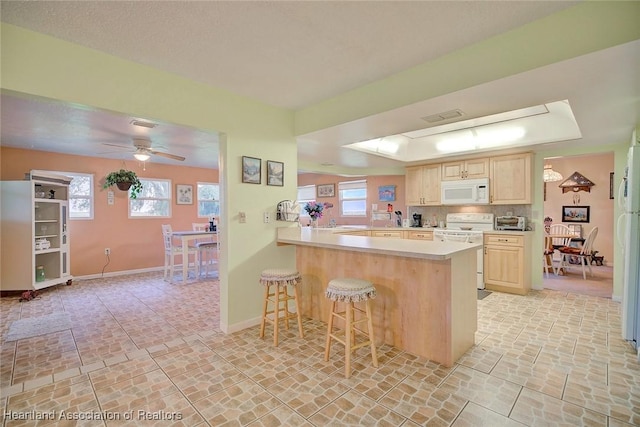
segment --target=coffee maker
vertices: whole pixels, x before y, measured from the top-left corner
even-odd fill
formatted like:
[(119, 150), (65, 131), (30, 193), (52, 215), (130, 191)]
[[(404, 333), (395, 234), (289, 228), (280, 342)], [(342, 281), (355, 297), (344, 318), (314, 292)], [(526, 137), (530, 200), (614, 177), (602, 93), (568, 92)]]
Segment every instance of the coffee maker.
[(422, 227), (422, 215), (417, 213), (414, 213), (412, 219), (413, 217), (413, 220), (411, 226), (412, 227)]

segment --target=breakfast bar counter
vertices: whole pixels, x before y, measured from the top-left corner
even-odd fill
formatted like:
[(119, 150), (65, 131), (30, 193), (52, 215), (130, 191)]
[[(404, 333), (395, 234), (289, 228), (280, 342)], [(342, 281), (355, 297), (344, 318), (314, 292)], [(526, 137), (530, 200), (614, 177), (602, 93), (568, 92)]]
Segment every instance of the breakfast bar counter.
[(277, 245), (295, 245), (297, 267), (303, 278), (300, 304), (303, 315), (326, 322), (330, 306), (324, 294), (328, 281), (338, 277), (353, 277), (372, 281), (377, 291), (377, 297), (373, 301), (373, 320), (377, 345), (384, 343), (450, 367), (473, 345), (477, 322), (476, 258), (479, 245), (459, 242), (421, 241), (374, 237), (341, 235), (339, 229), (289, 228), (278, 228)]

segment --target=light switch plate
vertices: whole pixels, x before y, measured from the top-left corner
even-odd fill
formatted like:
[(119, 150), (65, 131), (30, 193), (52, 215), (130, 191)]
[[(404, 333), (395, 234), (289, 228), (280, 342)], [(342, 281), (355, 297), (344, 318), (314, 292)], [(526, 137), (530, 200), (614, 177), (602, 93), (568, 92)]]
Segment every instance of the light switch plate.
[(246, 213), (244, 212), (239, 212), (239, 222), (242, 223), (246, 223)]
[(270, 221), (270, 213), (268, 212), (264, 212), (264, 223), (269, 223)]

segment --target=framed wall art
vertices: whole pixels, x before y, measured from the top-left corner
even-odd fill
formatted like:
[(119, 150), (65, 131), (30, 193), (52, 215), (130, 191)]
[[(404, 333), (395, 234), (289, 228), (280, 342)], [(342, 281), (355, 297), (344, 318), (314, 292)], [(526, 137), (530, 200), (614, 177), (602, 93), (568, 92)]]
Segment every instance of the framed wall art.
[(267, 160), (267, 185), (274, 186), (284, 186), (284, 163), (282, 162)]
[(244, 183), (261, 184), (261, 159), (246, 156), (242, 156), (242, 182)]
[(590, 222), (590, 206), (562, 206), (562, 222), (588, 223)]
[(321, 184), (317, 186), (317, 196), (318, 198), (325, 197), (335, 197), (335, 184)]
[(379, 201), (383, 201), (387, 202), (391, 201), (395, 201), (396, 197), (396, 186), (394, 185), (389, 185), (387, 186), (379, 186), (378, 189)]
[(176, 204), (193, 204), (193, 185), (177, 184), (176, 187)]

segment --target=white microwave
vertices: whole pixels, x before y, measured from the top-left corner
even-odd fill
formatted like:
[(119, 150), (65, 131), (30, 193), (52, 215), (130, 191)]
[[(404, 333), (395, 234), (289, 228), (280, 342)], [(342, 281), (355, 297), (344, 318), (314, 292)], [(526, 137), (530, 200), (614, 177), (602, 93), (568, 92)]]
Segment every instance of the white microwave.
[(468, 205), (489, 204), (489, 178), (482, 178), (480, 179), (472, 179), (449, 181), (441, 181), (441, 203), (444, 205)]

